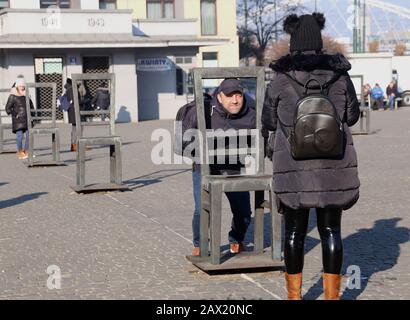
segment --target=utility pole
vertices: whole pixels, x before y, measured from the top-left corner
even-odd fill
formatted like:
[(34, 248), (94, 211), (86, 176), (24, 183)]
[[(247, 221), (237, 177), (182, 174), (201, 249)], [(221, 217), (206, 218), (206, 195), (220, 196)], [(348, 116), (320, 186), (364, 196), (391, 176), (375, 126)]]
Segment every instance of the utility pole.
[(358, 47), (360, 46), (359, 41), (359, 28), (358, 24), (359, 16), (359, 0), (354, 0), (354, 18), (353, 37), (353, 51), (354, 53), (358, 53), (360, 48)]
[(367, 32), (366, 27), (367, 22), (366, 15), (366, 0), (363, 0), (363, 25), (362, 38), (363, 36), (362, 43), (362, 51), (363, 53), (366, 52), (366, 34)]
[[(245, 19), (245, 39), (247, 46), (248, 44), (249, 39), (248, 28), (248, 20), (249, 16), (248, 7), (248, 0), (244, 0)], [(249, 66), (249, 59), (246, 55), (245, 62), (246, 66)]]
[(315, 8), (314, 12), (317, 12), (317, 0), (315, 0)]
[(275, 0), (274, 3), (274, 11), (275, 27), (275, 41), (277, 44), (278, 40), (278, 30), (277, 13), (277, 0)]

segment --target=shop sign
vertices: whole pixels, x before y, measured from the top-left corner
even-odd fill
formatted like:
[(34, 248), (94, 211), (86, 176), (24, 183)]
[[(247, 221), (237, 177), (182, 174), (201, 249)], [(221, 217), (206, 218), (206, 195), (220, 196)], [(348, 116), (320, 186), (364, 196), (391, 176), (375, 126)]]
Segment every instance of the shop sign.
[(142, 59), (137, 59), (137, 71), (154, 72), (158, 72), (169, 71), (172, 69), (172, 65), (171, 61), (167, 58), (146, 58)]

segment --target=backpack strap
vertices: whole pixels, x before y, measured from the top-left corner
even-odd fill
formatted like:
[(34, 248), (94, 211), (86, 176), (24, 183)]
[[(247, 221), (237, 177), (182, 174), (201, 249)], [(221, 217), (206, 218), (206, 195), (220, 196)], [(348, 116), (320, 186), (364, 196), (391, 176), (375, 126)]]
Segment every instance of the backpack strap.
[(284, 75), (286, 75), (289, 80), (289, 82), (292, 86), (300, 99), (304, 97), (305, 96), (303, 90), (301, 89), (305, 86), (295, 78), (293, 77), (289, 74), (285, 72), (284, 71)]

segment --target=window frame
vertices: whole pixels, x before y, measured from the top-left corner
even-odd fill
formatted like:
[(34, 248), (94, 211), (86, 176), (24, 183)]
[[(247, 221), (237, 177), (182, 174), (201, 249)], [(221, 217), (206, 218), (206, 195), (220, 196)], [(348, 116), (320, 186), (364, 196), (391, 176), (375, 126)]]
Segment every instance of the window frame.
[[(61, 9), (71, 9), (72, 7), (72, 0), (52, 0), (56, 2), (56, 6), (57, 6)], [(69, 8), (61, 8), (60, 5), (61, 1), (68, 1), (69, 3)], [(42, 0), (39, 0), (40, 4), (40, 8), (42, 9), (46, 9), (50, 7), (51, 6), (46, 7), (42, 7)]]
[(101, 8), (101, 2), (103, 1), (105, 3), (114, 3), (115, 5), (115, 9), (113, 10), (117, 10), (118, 9), (118, 5), (117, 0), (99, 0), (99, 9), (102, 10), (111, 10), (109, 9), (105, 9)]
[[(175, 0), (146, 0), (146, 15), (147, 19), (151, 19), (153, 18), (149, 18), (148, 11), (149, 2), (150, 3), (160, 3), (161, 5), (161, 18), (159, 19), (175, 19)], [(172, 3), (173, 7), (173, 11), (172, 18), (166, 18), (165, 15), (165, 3)]]
[[(218, 25), (217, 6), (217, 0), (200, 0), (200, 10), (201, 28), (201, 35), (204, 36), (214, 36), (218, 35)], [(215, 25), (215, 33), (204, 33), (202, 21), (202, 3), (205, 2), (212, 2), (214, 3), (214, 7)]]
[(7, 1), (7, 6), (5, 7), (0, 7), (0, 11), (1, 10), (5, 9), (10, 8), (10, 0), (5, 0), (6, 3)]

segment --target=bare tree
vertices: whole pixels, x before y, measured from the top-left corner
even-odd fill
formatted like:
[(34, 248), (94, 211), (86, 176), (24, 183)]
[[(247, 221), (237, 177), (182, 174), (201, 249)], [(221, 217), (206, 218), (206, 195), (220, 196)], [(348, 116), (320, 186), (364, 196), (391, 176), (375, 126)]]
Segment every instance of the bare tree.
[(404, 56), (406, 52), (407, 49), (406, 44), (402, 43), (398, 43), (398, 45), (397, 43), (395, 47), (394, 54), (396, 56)]
[(376, 40), (374, 41), (372, 41), (368, 43), (368, 48), (370, 53), (378, 53), (379, 51), (380, 46), (380, 42)]
[(240, 50), (241, 58), (251, 57), (255, 57), (258, 65), (263, 65), (265, 61), (265, 50), (273, 39), (278, 40), (279, 34), (283, 33), (282, 27), (282, 23), (286, 16), (301, 9), (297, 1), (265, 0), (238, 0), (237, 10), (238, 22), (238, 32), (240, 43)]

